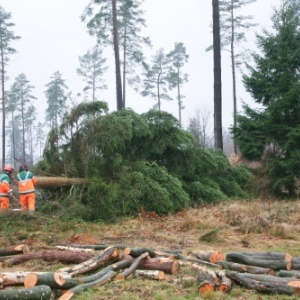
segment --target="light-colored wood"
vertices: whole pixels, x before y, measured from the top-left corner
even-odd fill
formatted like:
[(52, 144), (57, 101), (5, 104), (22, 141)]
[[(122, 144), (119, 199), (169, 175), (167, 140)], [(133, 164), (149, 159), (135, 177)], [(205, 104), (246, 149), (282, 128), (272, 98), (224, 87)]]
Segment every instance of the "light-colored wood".
[(95, 250), (93, 249), (89, 249), (79, 248), (64, 246), (55, 246), (56, 249), (61, 250), (65, 250), (77, 252), (95, 253)]
[(150, 279), (159, 280), (163, 280), (165, 277), (165, 275), (163, 271), (155, 270), (134, 270), (136, 271), (132, 274), (136, 277), (140, 277)]
[(35, 177), (37, 180), (36, 186), (39, 187), (43, 188), (58, 187), (65, 186), (80, 185), (84, 185), (89, 183), (89, 181), (87, 179), (83, 178), (77, 178), (57, 177), (51, 177), (35, 176)]

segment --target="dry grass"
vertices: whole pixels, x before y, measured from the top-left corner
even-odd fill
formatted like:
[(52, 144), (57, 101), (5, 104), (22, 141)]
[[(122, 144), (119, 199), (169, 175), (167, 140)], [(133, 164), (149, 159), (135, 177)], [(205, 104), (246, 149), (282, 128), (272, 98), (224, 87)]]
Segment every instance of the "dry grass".
[[(219, 250), (225, 254), (234, 251), (272, 251), (287, 252), (294, 256), (300, 257), (300, 202), (296, 201), (291, 202), (283, 201), (266, 202), (259, 201), (239, 201), (222, 203), (217, 205), (209, 205), (196, 209), (192, 209), (173, 215), (163, 217), (143, 212), (135, 219), (122, 220), (110, 225), (72, 221), (64, 222), (53, 217), (48, 219), (37, 213), (36, 218), (28, 220), (12, 213), (6, 213), (0, 220), (1, 231), (0, 243), (2, 247), (24, 243), (28, 244), (32, 251), (47, 249), (57, 243), (70, 244), (94, 244), (101, 243), (151, 247), (162, 250), (183, 249), (188, 253), (192, 251)], [(131, 278), (123, 282), (113, 282), (82, 293), (75, 299), (141, 299), (148, 300), (171, 299), (187, 299), (291, 299), (284, 296), (276, 297), (261, 295), (235, 287), (230, 295), (217, 294), (202, 296), (198, 295), (196, 282), (187, 282), (186, 278), (195, 278), (195, 271), (183, 266), (178, 274), (168, 275), (165, 281), (161, 282), (138, 281), (137, 279)], [(62, 266), (38, 261), (32, 261), (20, 266), (15, 266), (13, 270), (55, 270)], [(209, 237), (203, 241), (204, 236)]]

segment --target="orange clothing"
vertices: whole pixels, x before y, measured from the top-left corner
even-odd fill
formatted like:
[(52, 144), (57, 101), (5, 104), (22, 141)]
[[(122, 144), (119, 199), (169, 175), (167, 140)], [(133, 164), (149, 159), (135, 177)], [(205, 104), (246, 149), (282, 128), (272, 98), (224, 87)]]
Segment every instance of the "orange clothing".
[(35, 193), (32, 193), (28, 194), (20, 194), (20, 196), (19, 201), (21, 205), (21, 209), (22, 211), (26, 211), (28, 209), (30, 211), (35, 211)]
[(19, 201), (21, 205), (21, 208), (23, 211), (29, 209), (27, 210), (34, 211), (35, 209), (35, 189), (34, 185), (36, 184), (37, 180), (30, 171), (23, 170), (17, 175), (18, 185), (19, 196), (20, 195)]
[(10, 185), (11, 180), (10, 179), (9, 175), (5, 172), (3, 172), (0, 176), (0, 208), (4, 210), (5, 209), (9, 208), (9, 194), (13, 193), (12, 192), (12, 189)]

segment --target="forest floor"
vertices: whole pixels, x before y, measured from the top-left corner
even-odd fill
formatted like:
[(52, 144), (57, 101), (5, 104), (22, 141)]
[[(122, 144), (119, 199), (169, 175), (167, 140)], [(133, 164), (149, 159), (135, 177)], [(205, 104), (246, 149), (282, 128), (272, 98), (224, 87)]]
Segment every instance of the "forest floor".
[[(130, 247), (150, 247), (162, 250), (184, 249), (188, 255), (192, 251), (219, 250), (226, 254), (230, 252), (269, 251), (288, 253), (295, 257), (300, 257), (300, 201), (266, 201), (238, 201), (226, 202), (214, 205), (207, 205), (197, 208), (187, 210), (174, 215), (160, 217), (153, 213), (141, 212), (137, 218), (120, 220), (110, 224), (84, 222), (79, 220), (75, 221), (64, 221), (54, 216), (42, 215), (37, 212), (34, 218), (28, 219), (17, 213), (9, 212), (1, 214), (0, 221), (1, 230), (0, 237), (0, 248), (26, 243), (30, 248), (31, 252), (54, 248), (57, 243), (68, 245), (75, 244), (124, 244)], [(155, 300), (170, 299), (174, 300), (219, 299), (225, 300), (230, 299), (242, 300), (247, 299), (259, 300), (272, 299), (298, 299), (299, 295), (292, 296), (280, 295), (268, 295), (245, 289), (234, 284), (230, 294), (215, 292), (203, 295), (199, 295), (196, 279), (197, 271), (187, 266), (182, 266), (177, 274), (167, 275), (163, 281), (143, 280), (129, 277), (123, 281), (115, 280), (82, 292), (75, 297), (80, 300), (87, 299), (95, 300), (108, 299), (136, 300), (134, 299)], [(20, 265), (4, 269), (0, 267), (0, 271), (20, 270), (25, 271), (54, 271), (65, 265), (33, 260)], [(196, 280), (185, 281), (186, 276)]]

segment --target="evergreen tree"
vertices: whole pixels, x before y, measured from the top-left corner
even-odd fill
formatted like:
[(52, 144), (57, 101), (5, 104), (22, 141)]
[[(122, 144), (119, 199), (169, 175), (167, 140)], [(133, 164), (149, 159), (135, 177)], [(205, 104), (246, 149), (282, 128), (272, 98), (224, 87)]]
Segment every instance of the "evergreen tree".
[(157, 100), (156, 106), (160, 112), (161, 108), (161, 99), (169, 100), (173, 99), (167, 94), (168, 74), (168, 66), (170, 62), (169, 58), (165, 55), (163, 47), (156, 52), (156, 53), (152, 58), (152, 64), (150, 65), (143, 63), (144, 68), (143, 77), (144, 75), (143, 84), (143, 90), (141, 93), (142, 96), (149, 96)]
[[(113, 46), (115, 50), (115, 54), (119, 57), (115, 59), (117, 70), (122, 63), (123, 71), (123, 82), (120, 83), (121, 87), (118, 87), (120, 79), (117, 71), (116, 75), (117, 91), (122, 90), (122, 103), (117, 102), (117, 106), (120, 105), (124, 108), (126, 107), (126, 82), (132, 85), (139, 81), (139, 79), (136, 75), (136, 66), (144, 60), (142, 49), (142, 45), (146, 45), (150, 46), (150, 42), (149, 38), (145, 38), (140, 35), (142, 28), (146, 26), (143, 17), (144, 12), (139, 8), (144, 0), (120, 0), (116, 1), (108, 0), (93, 0), (86, 10), (85, 14), (81, 17), (84, 22), (88, 18), (92, 17), (87, 23), (88, 31), (92, 36), (96, 36), (99, 45), (105, 45)], [(117, 6), (115, 14), (117, 17), (115, 29), (113, 26), (113, 8), (112, 4)], [(93, 16), (94, 12), (94, 4), (99, 6), (98, 12)], [(118, 41), (118, 45), (122, 52), (120, 56), (117, 51), (116, 38)], [(113, 29), (117, 32), (115, 34)]]
[(249, 72), (243, 78), (246, 89), (261, 108), (253, 109), (244, 104), (244, 115), (237, 115), (237, 126), (231, 129), (243, 156), (250, 160), (260, 160), (267, 168), (267, 174), (270, 181), (270, 186), (275, 193), (280, 194), (283, 190), (287, 190), (290, 196), (295, 195), (295, 179), (300, 178), (300, 72), (300, 9), (293, 0), (284, 0), (281, 9), (276, 9), (272, 18), (274, 31), (270, 32), (264, 30), (262, 34), (257, 35), (257, 42), (260, 52), (253, 55), (255, 66), (247, 65)]
[(45, 93), (47, 100), (48, 106), (46, 110), (46, 121), (48, 121), (51, 129), (58, 128), (59, 122), (63, 116), (66, 110), (66, 89), (68, 89), (65, 83), (65, 80), (63, 80), (59, 71), (56, 71), (51, 77), (51, 81), (46, 85), (47, 89), (46, 89)]
[(44, 126), (41, 122), (38, 122), (37, 126), (34, 128), (36, 129), (35, 140), (36, 141), (35, 146), (38, 146), (39, 152), (38, 150), (39, 157), (41, 160), (42, 154), (42, 149), (44, 145), (46, 134), (45, 136), (45, 131), (43, 130)]
[(79, 57), (80, 67), (76, 70), (78, 75), (82, 77), (87, 84), (88, 85), (84, 88), (84, 92), (91, 91), (92, 95), (91, 99), (93, 101), (97, 100), (96, 93), (99, 90), (105, 89), (108, 87), (104, 83), (103, 74), (109, 67), (105, 66), (106, 58), (102, 58), (102, 51), (97, 45), (90, 50), (83, 56)]
[[(26, 134), (25, 127), (26, 117), (25, 115), (27, 110), (31, 105), (32, 107), (32, 100), (36, 99), (32, 94), (32, 89), (35, 87), (29, 84), (29, 81), (23, 73), (19, 75), (16, 78), (11, 90), (16, 96), (17, 104), (17, 109), (20, 113), (21, 118), (22, 134), (22, 163), (27, 163), (26, 160), (26, 153), (25, 132)], [(30, 144), (30, 140), (29, 139), (28, 144)]]
[(16, 24), (10, 22), (11, 14), (6, 12), (0, 4), (0, 49), (1, 71), (1, 86), (2, 92), (1, 96), (2, 100), (2, 168), (4, 168), (5, 162), (5, 118), (6, 120), (5, 110), (6, 106), (5, 101), (5, 80), (6, 66), (9, 60), (10, 55), (14, 54), (17, 51), (11, 47), (11, 43), (15, 40), (18, 40), (20, 37), (14, 35), (13, 31), (9, 29)]
[(182, 118), (181, 113), (183, 108), (184, 108), (182, 104), (182, 100), (185, 96), (181, 94), (181, 88), (182, 84), (188, 82), (188, 76), (186, 73), (182, 73), (182, 68), (187, 61), (188, 61), (189, 55), (186, 54), (186, 48), (183, 43), (177, 43), (176, 41), (174, 49), (167, 56), (170, 60), (172, 64), (169, 71), (168, 78), (170, 89), (177, 88), (177, 98), (178, 104), (179, 120), (180, 126), (182, 123)]
[(36, 119), (36, 109), (32, 104), (27, 107), (27, 108), (24, 115), (25, 119), (26, 134), (27, 136), (28, 145), (29, 161), (30, 165), (33, 165), (33, 159), (34, 161), (33, 154), (34, 156), (33, 141), (33, 126)]

